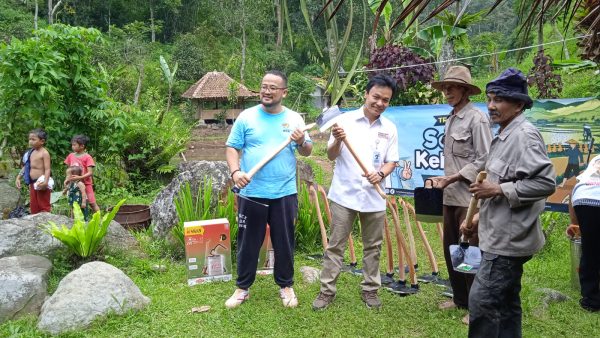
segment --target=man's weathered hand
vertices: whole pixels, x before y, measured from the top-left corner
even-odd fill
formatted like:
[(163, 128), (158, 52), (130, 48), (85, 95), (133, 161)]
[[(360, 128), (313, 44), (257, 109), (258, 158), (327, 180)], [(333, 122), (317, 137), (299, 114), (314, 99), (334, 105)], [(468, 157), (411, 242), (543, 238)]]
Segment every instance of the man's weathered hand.
[[(439, 177), (434, 177), (430, 178), (433, 182), (432, 187), (435, 188), (443, 189), (452, 183), (449, 177), (447, 176), (437, 176)], [(426, 183), (426, 188), (427, 186), (427, 181)]]
[(478, 231), (479, 213), (478, 213), (473, 216), (473, 218), (470, 229), (469, 227), (468, 229), (466, 225), (466, 220), (461, 223), (460, 227), (460, 231), (465, 237), (467, 239), (471, 238)]
[(479, 199), (483, 199), (503, 195), (502, 189), (499, 184), (492, 183), (486, 180), (482, 181), (484, 182), (479, 183), (475, 182), (470, 185), (469, 192), (471, 192), (475, 198)]
[(305, 140), (305, 136), (303, 131), (300, 129), (296, 129), (290, 136), (293, 141), (299, 146), (303, 144)]

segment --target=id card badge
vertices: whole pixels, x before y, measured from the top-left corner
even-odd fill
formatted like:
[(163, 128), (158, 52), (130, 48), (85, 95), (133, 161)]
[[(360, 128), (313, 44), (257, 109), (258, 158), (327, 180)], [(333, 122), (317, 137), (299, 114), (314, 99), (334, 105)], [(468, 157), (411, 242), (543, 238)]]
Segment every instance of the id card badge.
[(373, 153), (373, 161), (372, 159), (373, 168), (378, 171), (380, 169), (382, 162), (381, 153), (377, 150), (376, 149)]

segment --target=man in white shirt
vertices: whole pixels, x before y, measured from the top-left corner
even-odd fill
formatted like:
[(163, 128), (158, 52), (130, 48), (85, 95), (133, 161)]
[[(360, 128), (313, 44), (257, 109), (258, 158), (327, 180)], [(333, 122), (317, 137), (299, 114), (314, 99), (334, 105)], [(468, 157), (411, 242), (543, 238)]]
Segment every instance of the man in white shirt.
[[(318, 310), (326, 308), (335, 298), (336, 290), (336, 282), (341, 270), (344, 251), (356, 217), (360, 218), (363, 244), (363, 276), (361, 298), (369, 308), (378, 308), (382, 305), (377, 295), (381, 282), (379, 264), (384, 222), (386, 214), (386, 200), (379, 195), (374, 185), (381, 184), (394, 169), (399, 159), (398, 151), (397, 128), (392, 122), (381, 115), (388, 106), (396, 90), (396, 82), (386, 75), (375, 75), (367, 84), (364, 105), (359, 109), (345, 113), (341, 116), (337, 126), (333, 128), (328, 144), (327, 154), (330, 160), (335, 160), (334, 174), (328, 197), (331, 202), (332, 222), (329, 243), (323, 259), (323, 270), (321, 274), (321, 288), (319, 294), (313, 303), (313, 309)], [(343, 141), (346, 137), (358, 156), (369, 169), (369, 173), (365, 175)]]

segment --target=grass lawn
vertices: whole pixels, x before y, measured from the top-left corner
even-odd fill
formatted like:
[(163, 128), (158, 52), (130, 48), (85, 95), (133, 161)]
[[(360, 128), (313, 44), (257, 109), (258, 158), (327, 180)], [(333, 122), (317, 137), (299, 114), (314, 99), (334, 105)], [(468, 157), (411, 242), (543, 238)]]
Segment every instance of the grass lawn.
[[(311, 304), (319, 289), (319, 284), (304, 284), (298, 270), (303, 265), (319, 267), (320, 262), (308, 259), (307, 253), (296, 253), (296, 290), (300, 303), (299, 307), (294, 309), (283, 308), (278, 297), (278, 289), (271, 276), (258, 276), (249, 301), (237, 309), (228, 310), (222, 305), (234, 290), (234, 282), (218, 283), (187, 287), (183, 259), (175, 260), (165, 258), (164, 244), (152, 240), (145, 234), (137, 234), (148, 257), (142, 258), (121, 254), (105, 256), (106, 261), (120, 268), (135, 281), (145, 295), (153, 301), (144, 311), (119, 316), (113, 315), (95, 322), (89, 329), (64, 335), (64, 337), (140, 337), (247, 336), (308, 337), (316, 336), (339, 337), (343, 336), (440, 337), (465, 337), (468, 328), (459, 322), (465, 312), (461, 310), (439, 311), (436, 305), (446, 299), (440, 295), (441, 287), (421, 283), (421, 293), (403, 299), (384, 290), (379, 291), (384, 305), (380, 311), (371, 311), (364, 306), (359, 296), (360, 277), (344, 273), (339, 278), (337, 299), (328, 309), (318, 312), (311, 310)], [(559, 217), (559, 224), (554, 229), (544, 250), (526, 265), (523, 281), (523, 329), (525, 337), (552, 337), (561, 336), (592, 337), (600, 335), (600, 315), (582, 311), (577, 304), (578, 294), (570, 285), (570, 264), (569, 243), (563, 234), (566, 223), (564, 217)], [(45, 335), (35, 329), (36, 319), (29, 317), (0, 325), (0, 337), (36, 337)], [(572, 299), (559, 303), (552, 303), (544, 310), (540, 288), (552, 288), (567, 295)], [(67, 263), (56, 257), (54, 271), (50, 281), (50, 293), (55, 290), (59, 281), (68, 271)], [(440, 270), (445, 273), (441, 257), (441, 244), (433, 225), (426, 225), (426, 232), (440, 262)], [(420, 240), (417, 238), (421, 274), (430, 270)], [(211, 311), (204, 313), (190, 313), (191, 307), (211, 305)], [(167, 268), (163, 273), (151, 270), (152, 264), (165, 264)]]

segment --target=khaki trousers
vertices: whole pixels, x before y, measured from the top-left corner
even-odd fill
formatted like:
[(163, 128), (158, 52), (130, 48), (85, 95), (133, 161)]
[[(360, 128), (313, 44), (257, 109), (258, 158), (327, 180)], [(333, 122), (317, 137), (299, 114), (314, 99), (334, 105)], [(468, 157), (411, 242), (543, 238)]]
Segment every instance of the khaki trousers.
[(332, 217), (331, 232), (328, 246), (323, 259), (323, 269), (321, 275), (321, 292), (325, 294), (332, 295), (336, 294), (336, 282), (342, 268), (345, 249), (355, 219), (358, 216), (361, 223), (363, 248), (363, 279), (361, 286), (363, 291), (371, 291), (378, 290), (381, 285), (381, 280), (379, 268), (380, 255), (383, 236), (383, 232), (385, 215), (385, 211), (375, 212), (360, 212), (342, 206), (332, 201), (331, 202), (331, 209)]

